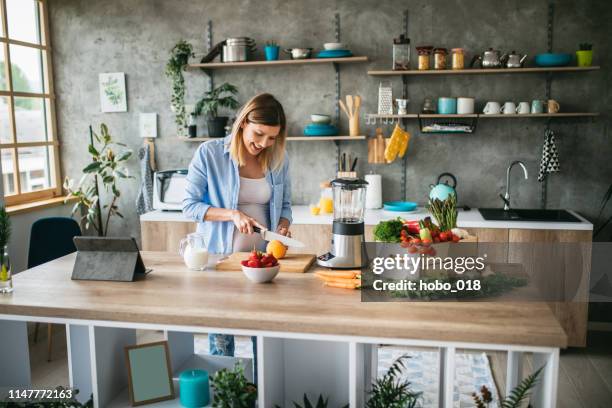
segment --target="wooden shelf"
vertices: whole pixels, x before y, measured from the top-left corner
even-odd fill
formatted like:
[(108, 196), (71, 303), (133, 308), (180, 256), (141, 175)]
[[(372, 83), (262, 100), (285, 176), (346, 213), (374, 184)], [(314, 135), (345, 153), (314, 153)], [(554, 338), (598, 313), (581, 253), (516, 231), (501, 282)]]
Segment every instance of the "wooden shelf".
[[(360, 135), (362, 136), (288, 136), (287, 141), (346, 141), (352, 141), (365, 140), (367, 136)], [(197, 137), (193, 138), (183, 137), (179, 137), (180, 140), (187, 142), (202, 142), (210, 140), (220, 139), (222, 138)]]
[(479, 68), (455, 70), (448, 69), (444, 70), (408, 70), (404, 71), (396, 70), (369, 70), (367, 75), (378, 76), (396, 76), (441, 75), (468, 75), (491, 74), (511, 74), (534, 73), (565, 72), (582, 72), (600, 70), (599, 66), (582, 67), (574, 66), (566, 66), (564, 67), (536, 67), (514, 68), (508, 68), (486, 69)]
[(302, 65), (313, 64), (340, 63), (359, 63), (368, 61), (368, 57), (364, 56), (352, 56), (354, 57), (336, 58), (311, 58), (307, 59), (285, 60), (266, 61), (264, 60), (259, 61), (229, 62), (225, 63), (221, 62), (188, 64), (186, 69), (196, 69), (200, 68), (205, 69), (242, 68), (252, 68), (257, 67), (280, 66)]
[(599, 116), (599, 112), (560, 112), (558, 113), (526, 114), (447, 114), (420, 114), (392, 115), (370, 114), (366, 115), (370, 118), (393, 119), (409, 119), (428, 118), (489, 118), (544, 118), (567, 117), (595, 117)]

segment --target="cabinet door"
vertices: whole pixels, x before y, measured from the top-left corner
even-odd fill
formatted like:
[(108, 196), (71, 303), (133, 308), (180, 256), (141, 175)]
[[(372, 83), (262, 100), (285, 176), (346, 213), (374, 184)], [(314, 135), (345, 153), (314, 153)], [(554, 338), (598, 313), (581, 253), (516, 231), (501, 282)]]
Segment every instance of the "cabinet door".
[[(576, 248), (550, 247), (545, 247), (546, 253), (537, 252), (538, 245), (528, 246), (511, 245), (514, 243), (589, 243), (592, 239), (592, 231), (550, 230), (510, 229), (509, 234), (510, 246), (508, 256), (509, 262), (519, 262), (525, 265), (526, 271), (531, 276), (543, 287), (553, 290), (566, 290), (569, 286), (579, 288), (572, 302), (550, 302), (549, 304), (553, 312), (568, 335), (568, 345), (582, 347), (586, 346), (586, 339), (588, 319), (588, 299), (590, 266), (590, 245), (585, 245), (580, 248), (580, 256), (576, 256)], [(550, 268), (551, 263), (559, 265), (565, 270), (554, 271)], [(562, 261), (551, 262), (551, 257), (562, 259)], [(558, 279), (561, 274), (564, 279)]]
[(290, 229), (291, 231), (292, 237), (304, 243), (307, 247), (296, 249), (295, 252), (306, 253), (311, 253), (316, 255), (320, 255), (329, 252), (331, 245), (331, 225), (303, 224), (293, 224)]
[(469, 234), (477, 237), (478, 241), (478, 248), (479, 256), (486, 254), (488, 262), (497, 263), (506, 263), (508, 258), (508, 245), (507, 247), (509, 230), (502, 228), (466, 228)]
[(142, 250), (149, 251), (158, 251), (178, 253), (179, 245), (180, 240), (184, 238), (188, 233), (195, 232), (197, 224), (190, 222), (150, 221), (141, 221)]

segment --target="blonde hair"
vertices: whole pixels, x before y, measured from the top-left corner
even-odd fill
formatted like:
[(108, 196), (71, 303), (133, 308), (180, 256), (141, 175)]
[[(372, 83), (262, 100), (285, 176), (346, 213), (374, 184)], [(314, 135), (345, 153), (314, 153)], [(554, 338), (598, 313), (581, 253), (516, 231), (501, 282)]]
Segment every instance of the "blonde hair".
[(286, 119), (282, 105), (276, 99), (273, 95), (266, 93), (262, 93), (255, 96), (244, 105), (238, 115), (232, 127), (232, 135), (230, 143), (230, 153), (232, 158), (237, 162), (239, 166), (244, 166), (246, 163), (245, 155), (248, 154), (243, 141), (243, 124), (250, 123), (271, 126), (280, 126), (280, 130), (278, 136), (276, 137), (274, 145), (263, 150), (257, 157), (263, 171), (279, 168), (282, 164), (284, 159), (286, 138)]

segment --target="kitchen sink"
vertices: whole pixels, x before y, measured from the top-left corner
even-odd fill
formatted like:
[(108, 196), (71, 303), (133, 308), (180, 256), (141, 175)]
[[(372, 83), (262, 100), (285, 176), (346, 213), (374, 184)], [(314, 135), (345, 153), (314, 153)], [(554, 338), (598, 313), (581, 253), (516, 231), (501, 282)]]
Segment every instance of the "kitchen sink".
[(519, 221), (552, 222), (581, 222), (581, 220), (566, 210), (552, 209), (515, 209), (505, 210), (497, 208), (481, 208), (479, 211), (485, 220), (502, 221)]

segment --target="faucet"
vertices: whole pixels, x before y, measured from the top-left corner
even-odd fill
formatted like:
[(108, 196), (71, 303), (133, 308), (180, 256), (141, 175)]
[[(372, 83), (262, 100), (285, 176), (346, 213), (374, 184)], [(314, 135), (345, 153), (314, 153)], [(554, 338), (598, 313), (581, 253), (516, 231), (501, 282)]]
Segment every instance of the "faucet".
[(504, 201), (504, 211), (510, 211), (510, 174), (513, 167), (518, 164), (522, 167), (524, 174), (524, 178), (528, 180), (528, 173), (526, 167), (522, 161), (513, 161), (507, 169), (506, 176), (506, 190), (504, 195), (500, 194), (501, 199)]

